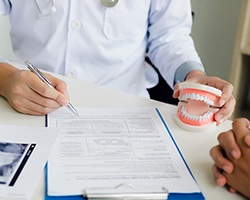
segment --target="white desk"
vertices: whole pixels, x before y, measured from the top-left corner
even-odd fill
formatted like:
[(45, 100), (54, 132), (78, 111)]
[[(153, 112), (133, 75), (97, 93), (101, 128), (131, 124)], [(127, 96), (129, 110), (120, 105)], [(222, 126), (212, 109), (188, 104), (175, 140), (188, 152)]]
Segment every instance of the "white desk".
[[(70, 79), (63, 77), (63, 79), (67, 82), (72, 104), (77, 107), (158, 107), (172, 133), (181, 151), (201, 189), (206, 199), (211, 200), (217, 200), (225, 199), (230, 200), (245, 199), (239, 195), (229, 193), (225, 188), (221, 188), (217, 186), (213, 177), (211, 168), (213, 163), (209, 155), (209, 149), (217, 143), (217, 135), (221, 132), (230, 129), (231, 125), (230, 120), (215, 129), (208, 132), (194, 132), (196, 133), (187, 132), (181, 129), (174, 123), (173, 118), (177, 108), (173, 106), (139, 97), (115, 91), (89, 84)], [(0, 97), (0, 124), (34, 126), (45, 126), (45, 117), (24, 115), (16, 112), (9, 106), (6, 100)], [(43, 172), (41, 172), (41, 180), (32, 200), (44, 200), (44, 189)]]

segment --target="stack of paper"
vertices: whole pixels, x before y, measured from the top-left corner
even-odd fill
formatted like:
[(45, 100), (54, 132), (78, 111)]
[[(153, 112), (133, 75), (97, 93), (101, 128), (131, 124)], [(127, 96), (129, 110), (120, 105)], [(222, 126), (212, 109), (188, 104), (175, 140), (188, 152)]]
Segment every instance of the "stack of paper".
[[(163, 120), (158, 110), (153, 108), (77, 108), (79, 113), (79, 117), (73, 115), (63, 109), (57, 111), (49, 115), (47, 121), (49, 127), (55, 127), (60, 128), (60, 134), (48, 163), (47, 180), (47, 199), (81, 199), (83, 194), (88, 195), (86, 191), (93, 191), (96, 187), (99, 192), (109, 190), (111, 194), (115, 194), (110, 188), (117, 188), (120, 184), (135, 187), (134, 192), (137, 193), (136, 188), (162, 187), (169, 191), (168, 199), (204, 199), (199, 187), (194, 179), (179, 150), (166, 124)], [(129, 193), (123, 190), (122, 193)]]
[(0, 192), (0, 198), (9, 199), (23, 200), (30, 199), (34, 192), (41, 177), (42, 172), (57, 138), (59, 132), (57, 128), (33, 127), (8, 126), (0, 125)]

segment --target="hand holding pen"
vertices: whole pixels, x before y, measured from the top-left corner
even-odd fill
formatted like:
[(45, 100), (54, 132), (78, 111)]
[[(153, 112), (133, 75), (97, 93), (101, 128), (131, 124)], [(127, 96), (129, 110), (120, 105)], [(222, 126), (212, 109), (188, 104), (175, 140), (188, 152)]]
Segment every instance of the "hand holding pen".
[[(56, 87), (54, 87), (48, 78), (36, 67), (27, 61), (25, 61), (26, 64), (28, 69), (32, 72), (36, 74), (45, 84), (51, 88), (52, 88), (56, 90)], [(74, 114), (78, 116), (78, 113), (72, 104), (68, 101), (66, 105), (65, 104), (65, 102), (63, 102), (64, 105)]]
[(67, 87), (65, 82), (49, 74), (45, 74), (56, 89), (51, 88), (44, 83), (36, 74), (31, 72), (28, 70), (21, 70), (10, 64), (11, 63), (2, 62), (0, 65), (0, 72), (1, 76), (0, 81), (0, 96), (3, 96), (8, 102), (11, 107), (17, 111), (24, 114), (35, 115), (44, 115), (52, 112), (62, 106), (67, 106), (69, 99), (67, 91)]

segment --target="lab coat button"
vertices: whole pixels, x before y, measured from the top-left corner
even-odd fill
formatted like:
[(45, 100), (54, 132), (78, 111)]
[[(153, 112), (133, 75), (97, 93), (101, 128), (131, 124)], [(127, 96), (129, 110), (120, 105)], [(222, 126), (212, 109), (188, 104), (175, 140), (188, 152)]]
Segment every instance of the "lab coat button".
[(81, 25), (80, 21), (79, 21), (75, 19), (73, 21), (72, 19), (71, 25), (72, 29), (77, 30), (81, 27)]
[(66, 77), (75, 78), (76, 78), (76, 72), (75, 71), (71, 69), (71, 70), (68, 71), (66, 75), (68, 76)]

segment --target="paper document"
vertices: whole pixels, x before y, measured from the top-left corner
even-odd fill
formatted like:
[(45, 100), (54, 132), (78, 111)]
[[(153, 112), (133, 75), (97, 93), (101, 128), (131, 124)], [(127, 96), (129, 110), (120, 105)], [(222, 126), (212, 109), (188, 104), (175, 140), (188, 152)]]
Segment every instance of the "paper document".
[(66, 109), (61, 109), (48, 115), (47, 122), (49, 127), (56, 127), (60, 128), (60, 134), (48, 163), (48, 195), (57, 196), (82, 195), (85, 188), (94, 187), (114, 187), (123, 183), (127, 183), (139, 186), (145, 186), (158, 185), (163, 186), (173, 193), (200, 193), (200, 190), (189, 171), (172, 138), (165, 123), (162, 119), (158, 111), (154, 108), (77, 108), (79, 113), (79, 117), (72, 115)]
[(50, 153), (58, 135), (58, 129), (54, 128), (35, 127), (31, 127), (9, 126), (0, 125), (0, 194), (0, 198), (9, 199), (15, 199), (19, 200), (26, 199), (30, 199), (41, 177), (45, 164), (47, 161)]

